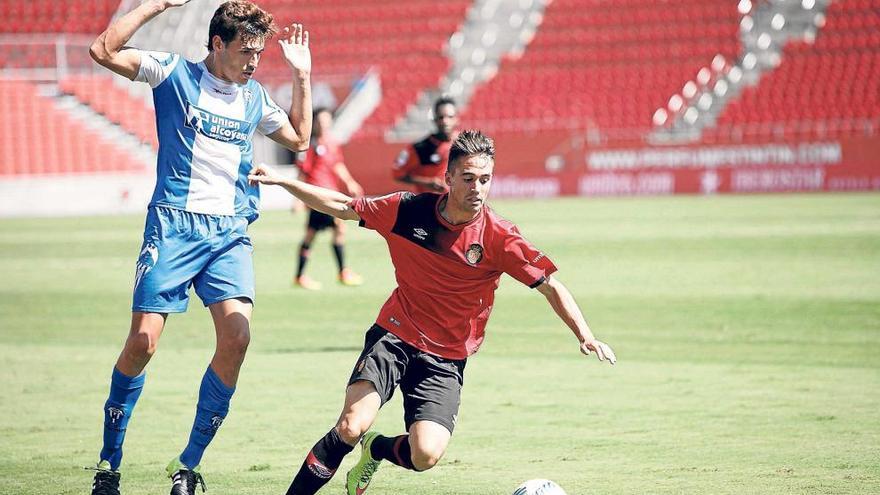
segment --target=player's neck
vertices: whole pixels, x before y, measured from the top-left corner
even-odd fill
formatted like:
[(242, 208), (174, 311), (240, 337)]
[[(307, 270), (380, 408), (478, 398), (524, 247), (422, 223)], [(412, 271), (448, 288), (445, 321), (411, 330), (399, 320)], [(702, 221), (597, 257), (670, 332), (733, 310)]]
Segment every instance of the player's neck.
[(218, 65), (214, 57), (214, 53), (210, 52), (204, 61), (205, 66), (210, 74), (216, 78), (224, 82), (229, 83), (234, 83), (224, 76), (219, 70)]
[(438, 210), (443, 219), (452, 225), (460, 225), (471, 221), (479, 214), (479, 210), (474, 212), (459, 209), (449, 205), (448, 196), (441, 200)]

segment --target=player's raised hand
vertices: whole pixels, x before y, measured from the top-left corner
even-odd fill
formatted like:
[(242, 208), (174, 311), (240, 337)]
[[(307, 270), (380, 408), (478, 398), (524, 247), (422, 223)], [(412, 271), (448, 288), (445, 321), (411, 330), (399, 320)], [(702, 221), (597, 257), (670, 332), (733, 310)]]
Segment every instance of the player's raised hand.
[(309, 33), (303, 29), (301, 24), (294, 23), (283, 29), (279, 42), (285, 59), (290, 67), (295, 70), (309, 72), (311, 71), (311, 57), (309, 47)]
[(267, 165), (261, 164), (251, 169), (248, 176), (248, 180), (250, 185), (264, 184), (269, 185), (278, 185), (283, 179), (279, 177), (273, 169)]
[(616, 363), (616, 357), (610, 346), (598, 340), (594, 340), (590, 341), (586, 341), (581, 344), (580, 347), (581, 352), (585, 355), (589, 355), (594, 352), (600, 361), (607, 361), (613, 365)]

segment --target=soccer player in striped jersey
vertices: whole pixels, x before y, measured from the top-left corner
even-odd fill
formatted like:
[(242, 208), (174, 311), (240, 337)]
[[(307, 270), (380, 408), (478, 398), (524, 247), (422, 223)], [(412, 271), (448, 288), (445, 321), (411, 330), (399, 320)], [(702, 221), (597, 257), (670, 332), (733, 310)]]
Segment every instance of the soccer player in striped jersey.
[[(314, 445), (290, 485), (287, 495), (312, 495), (331, 479), (343, 459), (360, 440), (362, 448), (360, 460), (346, 475), (347, 494), (363, 495), (382, 459), (412, 471), (431, 469), (444, 454), (456, 423), (466, 360), (480, 348), (501, 275), (506, 273), (523, 284), (540, 292), (577, 339), (580, 352), (614, 364), (616, 358), (611, 347), (595, 338), (570, 292), (554, 276), (555, 264), (521, 235), (517, 226), (494, 213), (486, 204), (494, 169), (494, 142), (477, 131), (465, 131), (452, 143), (445, 180), (449, 193), (396, 193), (376, 198), (351, 198), (339, 192), (277, 177), (268, 166), (256, 167), (249, 177), (255, 182), (280, 185), (309, 206), (339, 218), (359, 221), (362, 226), (377, 231), (387, 242), (398, 285), (381, 310), (373, 326), (366, 333), (364, 348), (349, 379), (343, 408), (335, 427)], [(379, 411), (399, 386), (403, 397), (406, 434), (385, 436), (369, 431)]]
[(283, 29), (279, 46), (292, 73), (293, 93), (289, 114), (275, 104), (265, 89), (253, 79), (267, 41), (277, 32), (272, 16), (249, 1), (226, 1), (215, 11), (209, 27), (208, 56), (200, 62), (191, 62), (174, 53), (144, 51), (124, 46), (134, 33), (148, 21), (168, 9), (184, 5), (190, 0), (148, 0), (111, 24), (93, 43), (89, 53), (98, 64), (132, 80), (149, 84), (153, 90), (159, 143), (156, 186), (147, 212), (143, 243), (136, 265), (131, 324), (128, 337), (112, 371), (109, 396), (105, 404), (103, 442), (92, 490), (92, 495), (118, 495), (124, 434), (145, 380), (144, 370), (154, 352), (168, 314), (187, 311), (189, 287), (193, 288), (214, 319), (216, 350), (201, 382), (194, 423), (186, 447), (168, 464), (172, 495), (193, 494), (198, 483), (204, 484), (199, 468), (202, 455), (226, 416), (250, 338), (249, 324), (254, 300), (252, 245), (246, 229), (259, 215), (259, 190), (246, 180), (252, 165), (254, 132), (260, 132), (295, 152), (307, 148), (311, 132), (310, 57), (307, 32), (297, 23)]

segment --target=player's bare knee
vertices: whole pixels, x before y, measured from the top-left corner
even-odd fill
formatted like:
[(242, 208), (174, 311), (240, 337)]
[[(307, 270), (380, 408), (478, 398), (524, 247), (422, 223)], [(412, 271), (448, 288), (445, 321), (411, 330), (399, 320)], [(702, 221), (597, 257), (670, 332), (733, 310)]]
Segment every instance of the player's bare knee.
[(129, 335), (124, 351), (127, 357), (134, 361), (140, 361), (149, 360), (155, 352), (157, 347), (158, 339), (149, 332), (143, 331), (138, 331)]
[(414, 466), (417, 471), (425, 471), (431, 469), (439, 462), (443, 455), (443, 450), (435, 448), (431, 448), (423, 449), (424, 448), (413, 447), (411, 451), (412, 453), (411, 460)]
[(218, 349), (228, 353), (237, 354), (245, 354), (250, 342), (250, 334), (249, 329), (245, 328), (241, 330), (233, 332), (228, 332), (223, 338), (218, 341)]
[(337, 432), (344, 442), (350, 445), (356, 444), (367, 430), (369, 426), (360, 418), (353, 414), (342, 416), (336, 426)]

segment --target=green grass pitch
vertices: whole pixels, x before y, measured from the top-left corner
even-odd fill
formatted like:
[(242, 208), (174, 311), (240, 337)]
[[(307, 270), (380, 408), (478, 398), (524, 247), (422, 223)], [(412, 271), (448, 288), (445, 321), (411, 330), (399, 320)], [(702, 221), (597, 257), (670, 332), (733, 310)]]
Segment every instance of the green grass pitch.
[[(419, 475), (385, 464), (375, 477), (370, 494), (507, 495), (523, 480), (540, 477), (556, 480), (571, 494), (880, 494), (880, 194), (497, 201), (495, 209), (514, 222), (560, 266), (558, 277), (573, 291), (597, 335), (613, 346), (620, 360), (615, 368), (581, 356), (573, 338), (540, 295), (505, 277), (482, 351), (469, 361), (459, 422), (448, 452), (437, 468)], [(81, 467), (94, 464), (100, 445), (102, 414), (111, 368), (128, 330), (131, 285), (143, 222), (141, 216), (0, 221), (0, 494), (87, 494), (92, 476)], [(315, 242), (309, 274), (325, 283), (325, 290), (313, 294), (290, 288), (294, 259), (305, 218), (271, 211), (252, 227), (258, 286), (251, 345), (229, 416), (203, 459), (203, 472), (212, 494), (283, 494), (308, 449), (336, 421), (344, 386), (367, 329), (393, 286), (393, 273), (381, 237), (349, 223), (349, 259), (368, 282), (361, 289), (336, 286), (328, 233)], [(124, 495), (168, 493), (162, 468), (183, 447), (192, 422), (198, 383), (211, 355), (214, 339), (208, 314), (194, 296), (188, 313), (170, 317), (126, 437), (122, 484)], [(382, 412), (375, 428), (390, 435), (402, 432), (401, 400), (397, 395)], [(356, 457), (350, 455), (324, 493), (343, 493), (342, 477)]]

